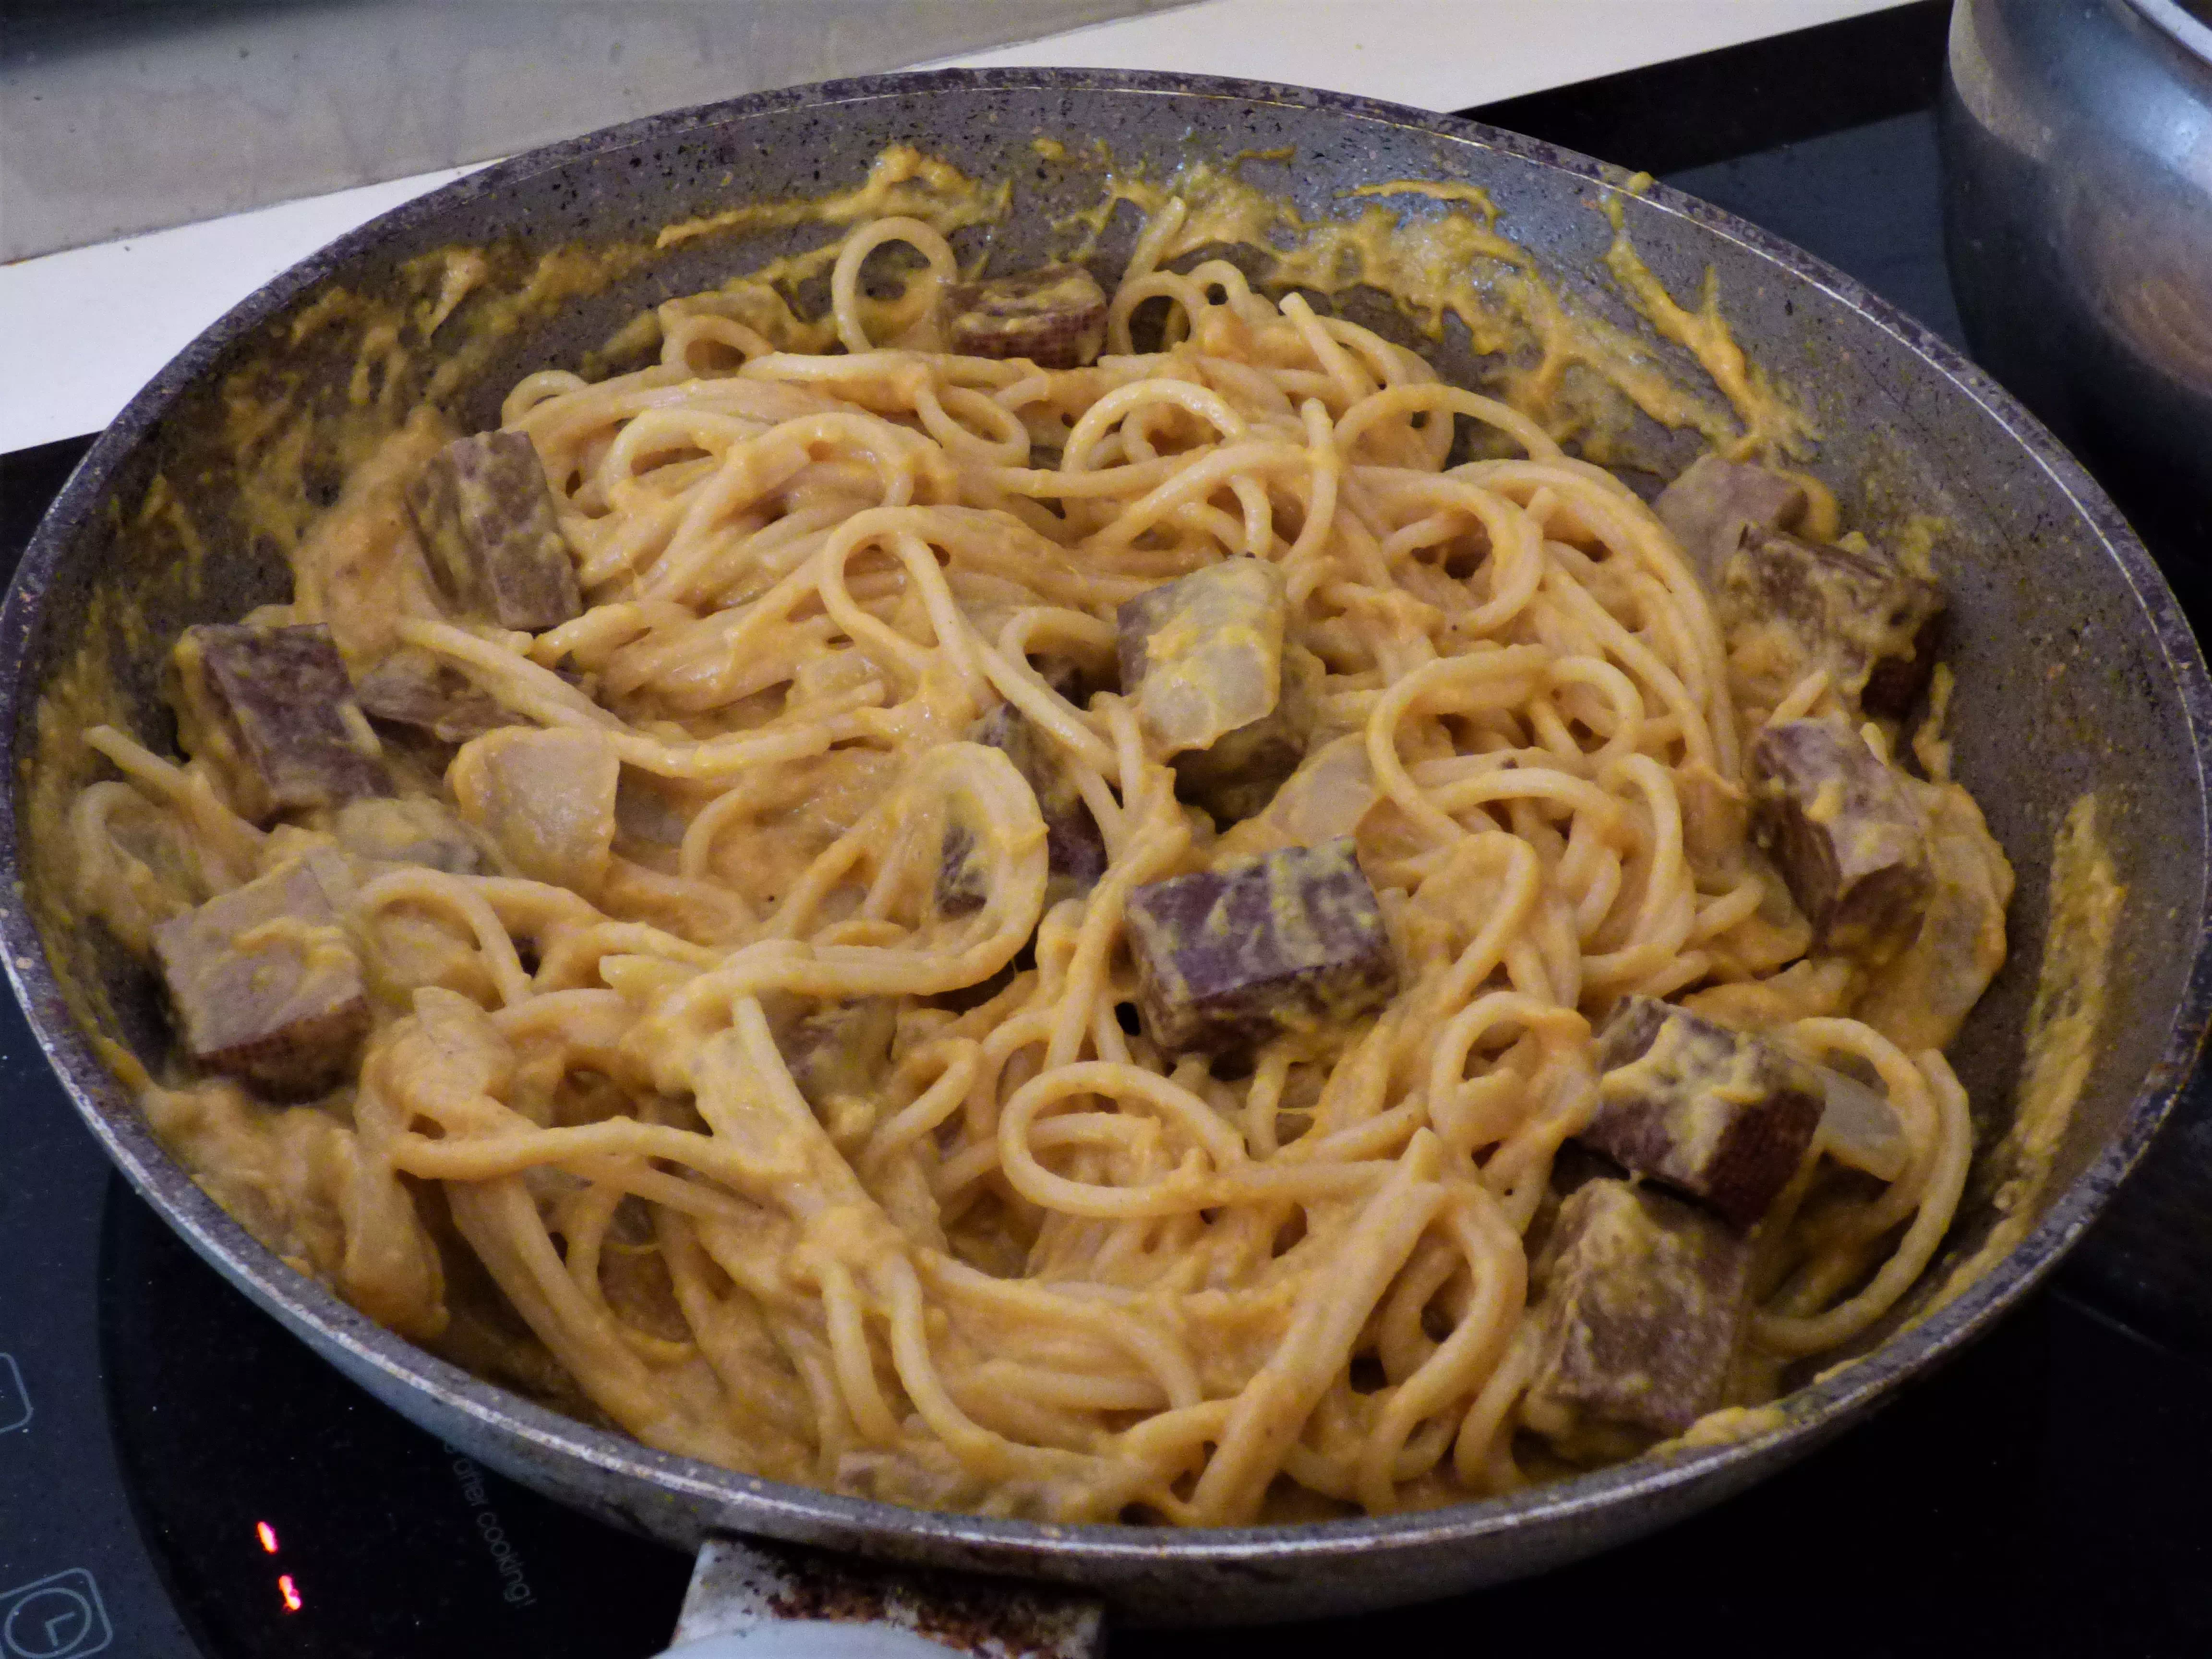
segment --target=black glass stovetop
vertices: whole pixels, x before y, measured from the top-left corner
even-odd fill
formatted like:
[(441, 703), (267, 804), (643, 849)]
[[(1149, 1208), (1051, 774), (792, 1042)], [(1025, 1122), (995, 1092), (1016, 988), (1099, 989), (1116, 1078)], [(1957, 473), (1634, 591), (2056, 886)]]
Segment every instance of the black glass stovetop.
[[(665, 1644), (689, 1573), (688, 1558), (589, 1521), (489, 1474), (363, 1395), (196, 1261), (113, 1174), (64, 1098), (11, 1000), (0, 1000), (0, 1659), (642, 1659)], [(2188, 1102), (2115, 1212), (2060, 1276), (1986, 1340), (1825, 1451), (1704, 1517), (1547, 1577), (1410, 1610), (1258, 1632), (1127, 1632), (1116, 1650), (1175, 1659), (1237, 1653), (1340, 1655), (1353, 1642), (1402, 1652), (1642, 1650), (1659, 1644), (1718, 1659), (1777, 1653), (1845, 1659), (1967, 1655), (2212, 1655), (2212, 1108)], [(1944, 9), (1926, 4), (1480, 112), (1499, 123), (1655, 171), (1828, 258), (1954, 340), (1959, 330), (1942, 266), (1933, 119)], [(76, 441), (0, 459), (0, 558), (10, 563), (86, 444)]]

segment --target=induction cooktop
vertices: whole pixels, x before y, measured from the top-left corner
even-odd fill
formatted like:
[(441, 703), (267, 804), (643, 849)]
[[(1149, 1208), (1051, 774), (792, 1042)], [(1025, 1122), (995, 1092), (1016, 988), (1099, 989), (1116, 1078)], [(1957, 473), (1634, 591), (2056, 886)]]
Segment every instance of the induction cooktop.
[[(0, 1005), (0, 1659), (642, 1659), (665, 1644), (689, 1575), (689, 1558), (573, 1514), (489, 1473), (357, 1391), (198, 1261), (113, 1174), (55, 1084), (13, 1003)], [(1174, 1659), (1263, 1650), (1279, 1659), (1346, 1650), (1643, 1651), (1662, 1641), (1713, 1659), (1752, 1656), (2212, 1654), (2212, 1531), (2200, 1495), (2212, 1486), (2212, 1103), (2198, 1090), (2105, 1224), (2059, 1276), (1983, 1343), (1806, 1463), (1686, 1525), (1540, 1579), (1408, 1610), (1256, 1632), (1127, 1632), (1117, 1650)], [(1663, 176), (1822, 254), (1954, 340), (1959, 330), (1942, 263), (1932, 106), (1944, 9), (1918, 6), (1474, 112)], [(0, 556), (10, 563), (86, 444), (71, 441), (0, 459)]]

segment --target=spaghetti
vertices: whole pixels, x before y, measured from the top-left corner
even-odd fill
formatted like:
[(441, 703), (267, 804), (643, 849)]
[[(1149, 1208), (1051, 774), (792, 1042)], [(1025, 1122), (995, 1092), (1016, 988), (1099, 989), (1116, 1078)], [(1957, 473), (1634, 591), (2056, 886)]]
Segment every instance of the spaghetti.
[[(1421, 356), (1214, 259), (1180, 271), (1156, 263), (1176, 214), (1146, 234), (1110, 300), (1103, 356), (1071, 370), (943, 351), (933, 307), (959, 262), (930, 224), (878, 217), (844, 234), (820, 326), (721, 295), (661, 307), (659, 362), (596, 382), (548, 369), (514, 387), (501, 415), (542, 461), (586, 602), (577, 617), (534, 635), (452, 619), (398, 503), (448, 432), (421, 415), (362, 471), (295, 556), (295, 597), (250, 623), (325, 625), (356, 677), (404, 647), (505, 711), (445, 772), (381, 746), (403, 787), (378, 809), (412, 835), (459, 802), (481, 831), (522, 742), (560, 777), (539, 865), (369, 857), (320, 810), (258, 828), (188, 684), (184, 764), (106, 727), (89, 736), (120, 775), (83, 793), (72, 821), (81, 903), (141, 951), (167, 921), (311, 850), (343, 863), (333, 927), (364, 963), (372, 1022), (357, 1066), (311, 1103), (280, 1108), (180, 1061), (140, 1091), (159, 1134), (253, 1231), (388, 1326), (665, 1449), (763, 1476), (917, 1505), (1053, 1519), (1224, 1524), (1434, 1504), (1510, 1490), (1558, 1465), (1521, 1416), (1536, 1360), (1530, 1253), (1556, 1211), (1554, 1162), (1598, 1108), (1595, 1024), (1625, 996), (1669, 997), (1865, 1082), (1901, 1125), (1905, 1152), (1886, 1182), (1809, 1157), (1755, 1237), (1757, 1309), (1730, 1398), (1765, 1399), (1783, 1364), (1866, 1334), (1932, 1260), (1958, 1200), (1972, 1143), (1964, 1097), (1924, 1020), (1851, 1018), (1888, 970), (1825, 954), (1744, 829), (1745, 750), (1762, 725), (1842, 708), (1824, 670), (1767, 707), (1748, 694), (1683, 550), (1640, 498), (1508, 404), (1442, 383)], [(1380, 1012), (1271, 1036), (1236, 1061), (1165, 1052), (1145, 1030), (1123, 919), (1135, 890), (1312, 839), (1348, 834), (1387, 923), (1398, 989)], [(1129, 695), (1071, 692), (1045, 665), (1110, 683), (1118, 607), (1165, 582), (1246, 556), (1279, 570), (1294, 642), (1319, 662), (1308, 764), (1261, 815), (1224, 829), (1187, 805)], [(1037, 792), (974, 723), (1006, 704), (1039, 733), (1103, 842), (1103, 872), (1084, 891), (1054, 882)], [(1963, 790), (1917, 779), (1965, 861), (2002, 865)], [(869, 296), (863, 263), (902, 246), (921, 268), (890, 299)], [(946, 902), (946, 848), (958, 840), (974, 896)]]

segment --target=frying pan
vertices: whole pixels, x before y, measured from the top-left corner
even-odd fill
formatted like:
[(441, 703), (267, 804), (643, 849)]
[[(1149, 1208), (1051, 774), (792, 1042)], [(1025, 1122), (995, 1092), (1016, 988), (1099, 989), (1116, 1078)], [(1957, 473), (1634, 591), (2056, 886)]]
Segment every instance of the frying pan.
[[(2134, 1164), (2196, 1061), (2212, 1001), (2207, 923), (2207, 677), (2195, 642), (2160, 574), (2102, 493), (2027, 413), (1942, 343), (1834, 270), (1710, 207), (1549, 146), (1472, 124), (1325, 92), (1177, 76), (1023, 70), (884, 76), (763, 94), (630, 124), (493, 167), (385, 216), (267, 284), (173, 361), (94, 445), (31, 544), (0, 616), (0, 700), (11, 788), (0, 793), (0, 943), (38, 1037), (93, 1131), (139, 1192), (216, 1268), (364, 1389), (473, 1457), (585, 1511), (683, 1546), (740, 1534), (902, 1566), (1039, 1580), (1143, 1622), (1281, 1620), (1407, 1602), (1535, 1572), (1638, 1535), (1736, 1492), (1831, 1438), (1981, 1332), (2050, 1270)], [(653, 242), (658, 228), (744, 201), (846, 189), (893, 143), (909, 143), (1017, 189), (1015, 212), (991, 234), (1000, 270), (1050, 258), (1055, 220), (1098, 202), (1103, 163), (1164, 174), (1190, 158), (1244, 155), (1248, 178), (1315, 217), (1346, 213), (1351, 186), (1407, 177), (1478, 184), (1569, 302), (1634, 331), (1640, 324), (1602, 278), (1603, 198), (1617, 197), (1638, 249), (1676, 295), (1693, 295), (1710, 266), (1738, 339), (1803, 396), (1824, 440), (1815, 467), (1842, 495), (1847, 520), (1881, 538), (1917, 511), (1944, 521), (1939, 556), (1953, 599), (1957, 765), (2019, 871), (2011, 960), (1953, 1048), (1987, 1149), (2008, 1125), (2046, 924), (2051, 837), (2070, 801), (2092, 790), (2127, 897), (2094, 1063), (2024, 1234), (1967, 1289), (1923, 1318), (1930, 1291), (2002, 1220), (1987, 1159), (1927, 1285), (1844, 1364), (1805, 1382), (1761, 1431), (1437, 1512), (1187, 1533), (923, 1514), (733, 1474), (558, 1415), (426, 1354), (363, 1317), (254, 1242), (164, 1153), (88, 1039), (87, 1023), (152, 1060), (165, 1042), (147, 973), (101, 935), (47, 908), (59, 849), (27, 833), (41, 700), (91, 678), (149, 742), (168, 741), (155, 670), (176, 631), (287, 593), (266, 530), (268, 453), (240, 448), (240, 387), (293, 410), (292, 503), (328, 501), (348, 456), (420, 394), (430, 359), (361, 349), (425, 291), (426, 257), (456, 243), (490, 248), (488, 285), (463, 307), (440, 397), (466, 428), (493, 424), (501, 392), (532, 368), (584, 365), (638, 309), (827, 236), (820, 227)], [(788, 1565), (723, 1546), (704, 1559), (702, 1601), (738, 1586), (757, 1615), (806, 1601)], [(1431, 353), (1449, 378), (1478, 382), (1487, 367), (1459, 334), (1422, 343), (1386, 305), (1347, 312)], [(1694, 441), (1649, 427), (1626, 439), (1643, 465), (1672, 471)], [(572, 244), (586, 251), (557, 294), (526, 283), (536, 256)], [(1079, 1648), (1097, 1626), (1074, 1620), (1001, 1643)], [(1096, 267), (1116, 270), (1134, 231), (1127, 211), (1109, 226)], [(959, 1620), (915, 1615), (911, 1584), (892, 1623), (951, 1632)], [(198, 530), (199, 553), (179, 542), (172, 501)], [(1016, 1619), (1015, 1602), (984, 1601), (981, 1622)], [(82, 718), (82, 706), (56, 696), (48, 718)], [(1047, 161), (1037, 138), (1062, 140), (1070, 159)]]

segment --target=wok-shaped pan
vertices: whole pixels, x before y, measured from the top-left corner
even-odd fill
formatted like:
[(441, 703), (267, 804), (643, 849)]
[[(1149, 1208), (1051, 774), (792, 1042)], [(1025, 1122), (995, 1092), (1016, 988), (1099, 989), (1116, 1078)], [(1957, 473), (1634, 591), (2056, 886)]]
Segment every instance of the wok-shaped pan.
[[(9, 971), (42, 1043), (87, 1120), (129, 1179), (207, 1261), (365, 1389), (474, 1457), (580, 1509), (687, 1547), (721, 1530), (818, 1545), (887, 1561), (1027, 1577), (1091, 1592), (1129, 1616), (1174, 1621), (1279, 1620), (1408, 1601), (1534, 1572), (1638, 1535), (1737, 1492), (1828, 1439), (1985, 1328), (2053, 1266), (2136, 1161), (2197, 1058), (2212, 998), (2207, 937), (2207, 678), (2195, 643), (2158, 572), (2099, 489), (2028, 415), (1943, 345), (1833, 270), (1720, 212), (1661, 188), (1620, 198), (1635, 245), (1676, 294), (1691, 295), (1711, 266), (1738, 338), (1807, 398), (1824, 438), (1816, 469), (1839, 490), (1849, 521), (1879, 535), (1919, 511), (1947, 521), (1939, 556), (1954, 605), (1957, 765), (2020, 872), (2011, 961), (1954, 1048), (1988, 1147), (2008, 1124), (2045, 933), (2052, 836), (2069, 803), (2093, 790), (2127, 896), (2094, 1065), (2023, 1237), (1966, 1291), (1917, 1324), (1910, 1304), (1863, 1358), (1799, 1389), (1771, 1425), (1733, 1443), (1638, 1461), (1498, 1500), (1384, 1518), (1194, 1533), (927, 1515), (751, 1479), (660, 1452), (544, 1410), (415, 1349), (282, 1263), (215, 1205), (161, 1150), (86, 1036), (86, 1019), (152, 1060), (164, 1040), (143, 969), (49, 907), (58, 848), (26, 830), (43, 782), (27, 775), (40, 718), (84, 719), (83, 686), (103, 679), (137, 732), (166, 740), (156, 664), (176, 632), (287, 592), (260, 515), (328, 498), (349, 453), (404, 410), (434, 365), (359, 349), (422, 291), (424, 256), (453, 244), (497, 245), (467, 349), (446, 367), (445, 402), (469, 428), (493, 423), (501, 392), (531, 368), (580, 364), (643, 305), (697, 290), (825, 231), (702, 236), (654, 249), (658, 228), (744, 201), (849, 187), (887, 144), (910, 142), (980, 176), (1016, 180), (1016, 212), (996, 231), (998, 270), (1042, 260), (1054, 220), (1099, 200), (1098, 151), (1162, 175), (1192, 156), (1262, 151), (1249, 175), (1313, 217), (1345, 212), (1350, 186), (1410, 176), (1480, 184), (1557, 288), (1627, 328), (1639, 325), (1600, 274), (1611, 230), (1596, 204), (1626, 179), (1588, 160), (1472, 124), (1329, 94), (1192, 77), (1024, 70), (882, 77), (762, 95), (639, 122), (498, 165), (387, 215), (275, 280), (209, 331), (137, 397), (89, 453), (29, 547), (0, 618), (0, 686), (12, 788), (0, 796), (0, 853), (12, 896), (0, 910)], [(240, 461), (240, 387), (304, 410), (290, 507), (267, 498), (268, 447)], [(1987, 1178), (1975, 1181), (1931, 1283), (1979, 1248), (2002, 1218)], [(598, 252), (562, 293), (514, 295), (537, 255), (572, 242)], [(1687, 441), (1652, 429), (1642, 434), (1655, 465), (1679, 465)], [(1133, 230), (1127, 213), (1109, 229), (1097, 268), (1114, 270)], [(1480, 379), (1462, 337), (1440, 355), (1448, 375)], [(188, 553), (167, 500), (190, 516), (205, 553)], [(1042, 161), (1036, 138), (1062, 140), (1074, 161)]]

